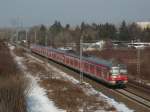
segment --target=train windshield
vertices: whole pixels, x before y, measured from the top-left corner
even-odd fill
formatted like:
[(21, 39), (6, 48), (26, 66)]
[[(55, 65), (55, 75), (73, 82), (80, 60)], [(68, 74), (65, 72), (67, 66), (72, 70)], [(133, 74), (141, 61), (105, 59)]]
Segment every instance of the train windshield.
[(112, 75), (119, 75), (120, 71), (119, 67), (112, 67), (110, 72), (111, 72)]
[(119, 65), (120, 69), (120, 73), (125, 74), (127, 74), (127, 66), (122, 64), (123, 65)]

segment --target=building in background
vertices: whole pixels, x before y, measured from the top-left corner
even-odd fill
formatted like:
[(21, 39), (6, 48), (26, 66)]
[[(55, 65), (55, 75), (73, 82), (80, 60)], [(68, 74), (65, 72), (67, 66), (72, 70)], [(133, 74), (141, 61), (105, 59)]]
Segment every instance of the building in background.
[(136, 24), (143, 29), (148, 28), (150, 28), (150, 22), (137, 22)]

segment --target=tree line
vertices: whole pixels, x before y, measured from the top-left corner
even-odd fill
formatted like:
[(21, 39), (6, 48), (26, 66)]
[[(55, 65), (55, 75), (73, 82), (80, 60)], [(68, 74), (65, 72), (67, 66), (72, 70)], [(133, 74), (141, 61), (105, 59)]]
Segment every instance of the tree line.
[[(51, 26), (47, 27), (45, 25), (35, 26), (31, 28), (30, 29), (28, 33), (28, 41), (31, 43), (35, 42), (42, 45), (47, 45), (55, 47), (58, 46), (62, 46), (66, 45), (70, 43), (79, 43), (80, 41), (81, 36), (83, 36), (83, 41), (86, 42), (95, 42), (101, 40), (109, 40), (128, 41), (135, 41), (139, 40), (145, 42), (150, 42), (150, 28), (141, 29), (136, 23), (133, 23), (127, 24), (126, 21), (122, 21), (121, 25), (117, 26), (117, 25), (110, 23), (100, 24), (92, 23), (94, 24), (89, 24), (82, 22), (81, 25), (75, 27), (71, 27), (70, 24), (66, 24), (64, 27), (59, 21), (55, 21)], [(23, 32), (21, 33), (20, 31), (19, 35), (24, 34)]]

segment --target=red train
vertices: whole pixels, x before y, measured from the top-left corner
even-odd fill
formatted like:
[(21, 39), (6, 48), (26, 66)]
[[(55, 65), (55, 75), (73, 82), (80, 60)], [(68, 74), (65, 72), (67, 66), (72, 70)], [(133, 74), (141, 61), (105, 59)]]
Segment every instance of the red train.
[(74, 54), (75, 53), (70, 53), (60, 50), (46, 47), (37, 45), (32, 45), (31, 47), (31, 51), (38, 54), (48, 58), (59, 63), (63, 64), (76, 70), (80, 70), (80, 64), (83, 72), (88, 75), (99, 80), (111, 85), (124, 85), (128, 82), (127, 71), (126, 67), (123, 65), (119, 64), (115, 64), (112, 62), (97, 58), (93, 57), (84, 57), (83, 55), (82, 62), (80, 62), (80, 60), (79, 56)]

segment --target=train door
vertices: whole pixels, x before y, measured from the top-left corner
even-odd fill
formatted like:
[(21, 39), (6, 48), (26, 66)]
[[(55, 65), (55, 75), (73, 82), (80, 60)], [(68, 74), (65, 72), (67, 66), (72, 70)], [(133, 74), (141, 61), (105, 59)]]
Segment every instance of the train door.
[(54, 57), (56, 61), (59, 61), (59, 54), (57, 53), (54, 54), (57, 56)]
[(44, 53), (44, 49), (42, 47), (42, 56)]
[(64, 53), (64, 64), (67, 65), (67, 57)]
[(88, 62), (84, 62), (84, 68), (83, 68), (85, 72), (89, 73), (90, 71), (89, 63)]
[(105, 80), (107, 80), (109, 77), (109, 70), (106, 68), (102, 67), (101, 73), (101, 77)]
[(40, 54), (41, 53), (41, 49), (39, 47), (38, 49), (38, 53)]
[(45, 48), (43, 48), (43, 54), (45, 57)]
[(70, 57), (68, 55), (68, 65), (70, 65)]
[(78, 69), (80, 69), (80, 61), (81, 60), (77, 59)]
[(52, 57), (54, 61), (55, 59), (55, 52), (52, 52)]
[(49, 54), (48, 49), (47, 47), (46, 49), (46, 53), (47, 51), (46, 56), (47, 58), (48, 56), (48, 52)]
[(57, 61), (61, 62), (62, 61), (61, 58), (61, 54), (59, 53), (57, 53)]
[(66, 64), (69, 65), (69, 58), (70, 57), (66, 56)]
[(97, 77), (101, 77), (102, 73), (101, 75), (101, 67), (100, 66), (96, 66), (96, 75)]
[(74, 66), (73, 59), (74, 58), (70, 57), (70, 65), (73, 67)]
[(40, 48), (40, 53), (42, 56), (42, 48)]
[(78, 68), (78, 63), (76, 57), (74, 60), (74, 67), (77, 68)]
[(60, 61), (59, 57), (59, 53), (56, 53), (56, 61)]
[(42, 55), (44, 55), (44, 48), (42, 48)]
[(53, 51), (51, 51), (51, 57), (53, 60)]
[(103, 69), (104, 75), (104, 79), (106, 79), (107, 80), (109, 76), (109, 72), (107, 68), (105, 68)]
[(75, 68), (80, 69), (80, 60), (78, 58), (74, 58), (74, 64)]
[(48, 57), (51, 58), (51, 51), (49, 51)]
[(90, 64), (90, 73), (95, 75), (95, 66), (92, 64)]
[(101, 78), (104, 79), (104, 69), (105, 68), (101, 67)]
[(47, 48), (43, 48), (45, 49), (45, 53), (44, 53), (47, 58)]
[(65, 61), (65, 57), (64, 54), (61, 54), (61, 61), (64, 65)]
[(54, 59), (57, 60), (57, 54), (58, 53), (54, 52)]

